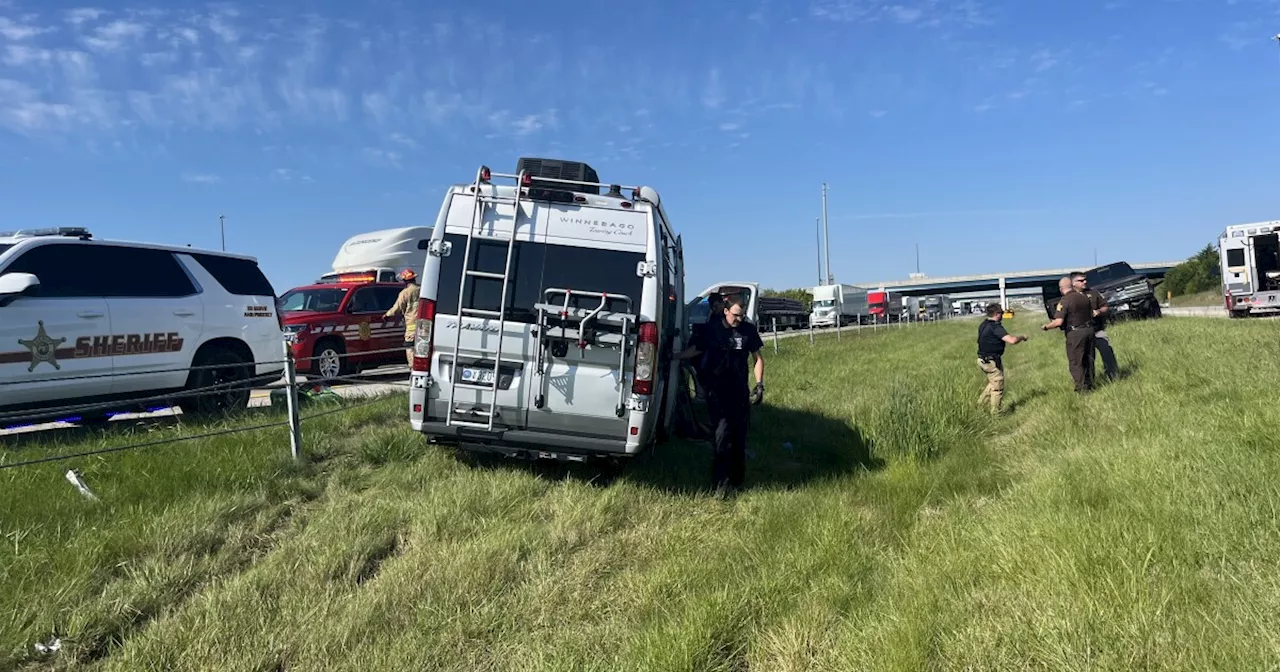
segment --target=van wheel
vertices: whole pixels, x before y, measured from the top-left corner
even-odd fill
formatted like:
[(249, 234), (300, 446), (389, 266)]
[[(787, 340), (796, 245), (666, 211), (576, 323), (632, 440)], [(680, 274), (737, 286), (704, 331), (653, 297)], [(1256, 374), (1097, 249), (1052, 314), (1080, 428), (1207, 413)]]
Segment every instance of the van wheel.
[(318, 344), (313, 354), (314, 358), (312, 362), (311, 371), (320, 378), (326, 380), (344, 375), (349, 368), (344, 345), (341, 341), (330, 339)]
[(193, 363), (193, 367), (209, 367), (192, 371), (187, 387), (188, 392), (215, 386), (220, 388), (219, 393), (208, 393), (182, 399), (179, 405), (184, 414), (199, 416), (222, 415), (247, 408), (251, 391), (247, 384), (237, 384), (249, 380), (251, 361), (231, 349), (216, 347), (199, 352)]

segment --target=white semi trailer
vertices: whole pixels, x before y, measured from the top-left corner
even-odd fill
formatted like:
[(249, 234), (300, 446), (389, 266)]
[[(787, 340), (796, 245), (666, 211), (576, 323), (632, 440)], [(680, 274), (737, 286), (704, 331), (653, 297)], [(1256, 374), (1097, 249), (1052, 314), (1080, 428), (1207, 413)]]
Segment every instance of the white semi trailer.
[(867, 290), (853, 285), (844, 284), (819, 285), (812, 289), (813, 301), (810, 323), (814, 328), (833, 327), (839, 325), (866, 323), (869, 313), (867, 298)]

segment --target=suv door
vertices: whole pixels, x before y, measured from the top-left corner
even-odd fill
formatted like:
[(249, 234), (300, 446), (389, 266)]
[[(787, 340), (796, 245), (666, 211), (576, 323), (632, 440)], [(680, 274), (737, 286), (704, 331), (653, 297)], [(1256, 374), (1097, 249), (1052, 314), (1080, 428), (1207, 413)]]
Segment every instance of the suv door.
[(11, 261), (0, 273), (28, 273), (36, 276), (41, 284), (0, 308), (0, 407), (65, 400), (68, 404), (110, 392), (113, 360), (106, 348), (112, 329), (109, 308), (98, 287), (102, 269), (91, 245), (67, 242), (41, 244), (25, 251)]
[(389, 360), (404, 361), (404, 357), (398, 352), (386, 352), (391, 349), (400, 348), (403, 342), (403, 321), (397, 318), (384, 318), (385, 312), (390, 309), (399, 293), (399, 288), (384, 286), (367, 286), (355, 290), (348, 303), (347, 312), (354, 328), (349, 327), (345, 334), (348, 353), (371, 353), (355, 356), (356, 360), (362, 363), (376, 363)]
[(203, 332), (204, 306), (199, 290), (185, 269), (170, 251), (100, 244), (94, 246), (101, 261), (109, 271), (102, 283), (108, 306), (113, 316), (111, 343), (114, 371), (112, 394), (127, 394), (181, 388), (187, 383), (190, 367)]

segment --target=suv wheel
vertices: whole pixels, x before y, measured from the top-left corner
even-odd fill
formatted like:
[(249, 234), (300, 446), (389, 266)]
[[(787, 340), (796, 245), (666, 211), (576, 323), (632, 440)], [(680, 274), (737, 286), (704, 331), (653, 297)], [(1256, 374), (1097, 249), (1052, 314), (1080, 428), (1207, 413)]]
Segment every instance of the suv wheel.
[(315, 349), (312, 370), (319, 378), (327, 380), (343, 375), (346, 368), (345, 348), (341, 342), (334, 340), (329, 340), (319, 344)]
[(192, 367), (213, 367), (198, 369), (192, 372), (187, 385), (188, 392), (217, 385), (223, 390), (218, 393), (207, 393), (197, 396), (184, 398), (179, 405), (185, 414), (201, 416), (223, 414), (247, 408), (251, 392), (247, 384), (237, 385), (238, 381), (248, 381), (250, 372), (247, 360), (235, 351), (220, 347), (214, 347), (197, 354)]

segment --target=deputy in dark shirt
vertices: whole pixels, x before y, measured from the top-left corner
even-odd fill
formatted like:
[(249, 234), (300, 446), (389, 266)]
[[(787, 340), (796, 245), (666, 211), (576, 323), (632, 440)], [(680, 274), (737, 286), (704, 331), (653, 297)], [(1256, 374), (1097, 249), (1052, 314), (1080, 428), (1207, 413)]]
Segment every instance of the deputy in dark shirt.
[[(1094, 366), (1094, 350), (1095, 344), (1093, 320), (1095, 316), (1093, 305), (1089, 298), (1079, 291), (1073, 291), (1063, 295), (1056, 306), (1053, 320), (1041, 327), (1046, 331), (1065, 325), (1067, 358), (1070, 372), (1077, 392), (1082, 393), (1092, 390)], [(1078, 277), (1084, 277), (1084, 273), (1072, 273), (1071, 278), (1074, 283)]]
[[(755, 326), (744, 318), (744, 306), (737, 296), (725, 298), (720, 319), (711, 322), (692, 334), (690, 346), (679, 355), (680, 359), (701, 358), (699, 368), (706, 387), (708, 409), (713, 429), (713, 487), (720, 491), (740, 489), (745, 479), (746, 440), (751, 404), (762, 401), (764, 366), (762, 351), (763, 343)], [(747, 361), (754, 355), (755, 390), (748, 388)]]
[(1093, 322), (1095, 335), (1095, 347), (1097, 354), (1101, 356), (1106, 377), (1114, 382), (1119, 376), (1118, 361), (1105, 329), (1109, 307), (1107, 300), (1100, 292), (1087, 286), (1087, 277), (1080, 276), (1073, 279), (1072, 285), (1075, 290), (1080, 292), (1090, 299), (1094, 316)]
[(1000, 413), (1005, 383), (1004, 369), (1002, 359), (1007, 344), (1016, 344), (1027, 340), (1026, 336), (1009, 335), (1002, 324), (1003, 309), (999, 303), (991, 303), (985, 308), (986, 318), (979, 326), (977, 342), (978, 348), (978, 367), (987, 375), (987, 385), (979, 398), (979, 404), (990, 403), (990, 410), (994, 413)]

